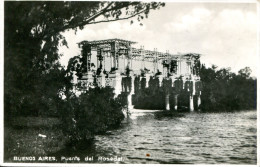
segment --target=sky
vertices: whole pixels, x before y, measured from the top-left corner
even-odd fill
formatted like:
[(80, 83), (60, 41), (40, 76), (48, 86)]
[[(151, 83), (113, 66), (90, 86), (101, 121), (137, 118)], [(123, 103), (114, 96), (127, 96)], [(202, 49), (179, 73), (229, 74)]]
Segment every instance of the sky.
[(75, 32), (71, 30), (63, 33), (67, 40), (69, 48), (61, 47), (59, 52), (63, 55), (60, 60), (62, 65), (67, 66), (68, 60), (72, 57), (79, 55), (80, 53), (77, 43), (86, 40), (98, 40), (114, 38), (118, 38), (137, 42), (134, 47), (139, 48), (142, 44), (145, 49), (153, 50), (155, 48), (162, 52), (169, 50), (170, 53), (185, 53), (190, 52), (202, 54), (201, 58), (201, 62), (208, 66), (216, 65), (220, 68), (226, 68), (230, 67), (232, 72), (236, 72), (245, 67), (250, 67), (252, 70), (252, 76), (257, 76), (257, 66), (258, 62), (257, 49), (257, 7), (256, 3), (179, 3), (168, 2), (165, 7), (160, 8), (159, 10), (151, 11), (148, 18), (142, 21), (143, 26), (140, 26), (136, 21), (131, 25), (130, 20), (116, 21), (118, 22), (103, 23), (85, 26), (83, 30)]

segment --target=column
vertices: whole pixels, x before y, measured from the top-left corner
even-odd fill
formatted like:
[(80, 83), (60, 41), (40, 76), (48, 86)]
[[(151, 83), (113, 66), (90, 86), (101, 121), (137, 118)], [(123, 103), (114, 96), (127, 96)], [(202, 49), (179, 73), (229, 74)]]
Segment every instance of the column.
[(87, 44), (85, 45), (84, 46), (82, 52), (82, 56), (83, 56), (86, 62), (86, 65), (87, 71), (90, 71), (90, 67), (91, 55), (91, 45)]
[(99, 84), (98, 86), (103, 87), (105, 87), (106, 83), (105, 79), (105, 75), (102, 71), (98, 77), (97, 75), (97, 80)]
[(179, 66), (180, 64), (180, 76), (182, 72), (182, 70), (181, 63), (182, 65), (181, 60)]
[(133, 109), (132, 100), (132, 96), (134, 93), (134, 81), (135, 77), (133, 76), (131, 76), (131, 84), (128, 97), (127, 96), (128, 104), (128, 109)]
[(134, 85), (135, 76), (131, 76), (131, 91), (130, 89), (131, 94), (134, 94), (135, 86), (134, 88), (135, 83)]
[(132, 100), (132, 94), (130, 92), (127, 97), (128, 103), (128, 109), (133, 109)]
[(107, 53), (103, 52), (104, 53), (103, 58), (103, 68), (106, 72), (106, 67), (105, 69), (106, 65), (105, 67), (106, 61), (106, 59)]
[(175, 80), (175, 75), (171, 77), (172, 81), (172, 87), (175, 87), (174, 83), (176, 79)]
[(144, 48), (145, 47), (141, 46), (141, 53), (142, 59), (141, 66), (143, 67), (141, 67), (144, 71), (145, 66), (144, 57)]
[(190, 111), (194, 111), (193, 97), (193, 95), (190, 95), (190, 100), (189, 98), (190, 106)]
[(130, 60), (131, 66), (130, 64), (130, 69), (133, 70), (133, 60), (131, 56), (131, 62)]
[(181, 70), (180, 67), (181, 69), (180, 64), (180, 60), (178, 60), (177, 63), (177, 75), (180, 75), (181, 74)]
[(146, 82), (146, 86), (144, 87), (148, 88), (149, 86), (150, 74), (145, 74)]
[(164, 66), (163, 67), (163, 76), (166, 77), (167, 77), (168, 72), (168, 68)]
[(158, 78), (159, 82), (159, 87), (163, 86), (162, 85), (163, 77), (163, 75), (157, 75), (156, 77)]
[(115, 97), (117, 97), (122, 91), (122, 85), (121, 81), (122, 83), (122, 78), (120, 74), (118, 73), (113, 74), (115, 75), (114, 78), (114, 89)]
[(165, 101), (165, 108), (168, 112), (170, 109), (169, 98), (170, 94), (166, 94)]
[(187, 73), (190, 74), (191, 74), (191, 62), (187, 62)]
[(119, 69), (119, 57), (118, 53), (115, 53), (115, 68)]
[(116, 57), (117, 51), (116, 42), (114, 42), (110, 44), (111, 46), (111, 61), (112, 63), (111, 68), (117, 68), (117, 64)]
[(198, 109), (200, 107), (201, 103), (201, 97), (200, 96), (201, 92), (199, 92), (197, 101)]
[(196, 83), (194, 79), (192, 77), (193, 90), (192, 95), (195, 95), (196, 93), (196, 89), (195, 85)]
[(178, 94), (174, 95), (174, 110), (177, 110), (178, 108), (178, 95), (176, 95)]
[(110, 56), (111, 68), (115, 67), (114, 66), (114, 60), (113, 55), (114, 54), (110, 53)]
[(126, 61), (126, 55), (124, 54), (123, 56), (124, 66), (123, 70), (125, 71), (127, 62), (126, 63), (127, 59)]
[(183, 80), (183, 88), (181, 89), (185, 89), (186, 79), (184, 75)]
[(128, 46), (127, 54), (126, 52), (127, 60), (127, 67), (130, 69), (132, 69), (131, 60), (132, 62), (132, 49), (130, 43)]
[(102, 49), (98, 47), (97, 48), (97, 68), (98, 70), (101, 66), (102, 62)]
[(100, 64), (99, 55), (97, 55), (97, 70), (100, 66)]
[(141, 86), (142, 77), (140, 77), (139, 80), (139, 89), (140, 91), (142, 84)]
[(157, 72), (158, 67), (158, 63), (157, 60), (158, 62), (157, 57), (157, 50), (158, 49), (154, 48), (155, 59), (154, 60), (154, 74), (158, 73)]

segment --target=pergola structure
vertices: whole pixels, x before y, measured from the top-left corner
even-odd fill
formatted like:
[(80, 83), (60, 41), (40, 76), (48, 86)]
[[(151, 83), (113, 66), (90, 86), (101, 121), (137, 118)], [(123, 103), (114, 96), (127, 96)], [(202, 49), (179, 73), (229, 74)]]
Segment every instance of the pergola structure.
[(169, 51), (164, 52), (160, 52), (155, 49), (153, 51), (149, 50), (145, 50), (143, 46), (139, 49), (132, 47), (132, 44), (136, 44), (137, 42), (130, 41), (126, 40), (118, 39), (113, 39), (102, 40), (88, 41), (83, 41), (78, 44), (82, 49), (82, 54), (87, 60), (88, 70), (90, 70), (91, 56), (91, 51), (96, 51), (97, 62), (96, 65), (97, 69), (102, 68), (106, 61), (105, 59), (110, 59), (110, 64), (111, 70), (119, 70), (119, 60), (123, 58), (124, 69), (121, 69), (121, 72), (127, 68), (134, 69), (133, 61), (140, 61), (142, 66), (140, 69), (146, 68), (144, 64), (147, 62), (153, 63), (153, 70), (155, 74), (158, 69), (158, 65), (162, 65), (168, 68), (168, 73), (177, 75), (181, 75), (181, 61), (185, 61), (187, 64), (189, 70), (193, 75), (197, 75), (197, 71), (194, 71), (193, 66), (195, 64), (194, 61), (199, 60), (200, 54), (193, 53), (179, 54), (170, 54)]
[(83, 57), (86, 57), (88, 62), (89, 61), (90, 61), (91, 54), (91, 50), (93, 50), (97, 51), (97, 57), (99, 61), (98, 68), (100, 68), (100, 64), (102, 67), (102, 63), (104, 59), (104, 55), (110, 54), (109, 55), (109, 56), (111, 59), (111, 67), (115, 69), (117, 69), (119, 65), (119, 61), (118, 60), (120, 56), (124, 55), (129, 56), (125, 58), (128, 60), (132, 59), (131, 58), (131, 44), (135, 44), (136, 42), (129, 41), (120, 39), (108, 39), (108, 40), (88, 41), (83, 41), (79, 43), (79, 47), (82, 47), (83, 50), (82, 51)]
[[(192, 102), (195, 94), (195, 83), (200, 81), (198, 68), (196, 66), (199, 62), (200, 54), (193, 53), (179, 54), (170, 54), (169, 51), (164, 52), (160, 52), (155, 49), (153, 51), (149, 50), (145, 50), (143, 46), (138, 49), (131, 46), (137, 42), (114, 38), (114, 39), (87, 41), (83, 41), (77, 44), (82, 48), (82, 55), (86, 62), (87, 70), (83, 77), (78, 79), (78, 81), (86, 83), (87, 89), (94, 81), (94, 77), (98, 86), (102, 87), (109, 86), (114, 88), (116, 96), (125, 90), (129, 90), (129, 104), (134, 93), (133, 90), (134, 85), (133, 84), (135, 77), (141, 75), (141, 77), (146, 78), (146, 88), (151, 77), (159, 77), (159, 84), (161, 87), (163, 79), (172, 80), (172, 86), (174, 86), (174, 81), (181, 77), (185, 83), (187, 81), (192, 82), (194, 87), (191, 98)], [(129, 86), (129, 88), (123, 87), (122, 80), (125, 76), (131, 78), (132, 86)], [(190, 109), (193, 110), (193, 102), (191, 103)], [(165, 107), (169, 111), (169, 105)], [(169, 100), (169, 96), (165, 98)]]

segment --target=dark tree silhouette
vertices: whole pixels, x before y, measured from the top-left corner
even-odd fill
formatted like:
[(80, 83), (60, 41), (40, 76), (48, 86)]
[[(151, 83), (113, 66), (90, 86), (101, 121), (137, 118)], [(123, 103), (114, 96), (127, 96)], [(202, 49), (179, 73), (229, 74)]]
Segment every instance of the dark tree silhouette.
[(153, 2), (149, 3), (137, 2), (103, 2), (99, 1), (79, 2), (65, 2), (59, 1), (55, 2), (37, 1), (26, 2), (22, 1), (5, 1), (4, 6), (5, 23), (4, 36), (5, 66), (4, 69), (4, 96), (5, 118), (13, 116), (26, 110), (38, 114), (42, 111), (51, 110), (50, 106), (56, 107), (49, 104), (57, 104), (60, 97), (61, 92), (65, 92), (71, 88), (70, 81), (73, 76), (67, 75), (65, 71), (58, 61), (59, 57), (58, 50), (59, 46), (63, 45), (67, 46), (67, 41), (61, 33), (71, 29), (75, 30), (82, 29), (89, 24), (95, 24), (103, 22), (108, 22), (134, 18), (141, 23), (142, 19), (147, 18), (150, 11), (160, 8), (164, 3), (157, 3)]
[(226, 111), (241, 110), (256, 109), (256, 102), (257, 96), (256, 92), (257, 90), (256, 86), (257, 84), (257, 80), (250, 77), (250, 72), (252, 70), (248, 67), (240, 70), (237, 75), (231, 72), (229, 68), (224, 68), (217, 70), (217, 66), (213, 66), (210, 68), (206, 68), (205, 65), (202, 65), (200, 75), (203, 86), (201, 99), (202, 101), (201, 108), (205, 111)]

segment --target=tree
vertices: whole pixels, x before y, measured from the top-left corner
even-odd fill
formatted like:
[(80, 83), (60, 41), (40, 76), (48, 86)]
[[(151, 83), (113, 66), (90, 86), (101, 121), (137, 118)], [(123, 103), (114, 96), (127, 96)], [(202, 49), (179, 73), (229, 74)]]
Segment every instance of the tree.
[[(40, 104), (45, 104), (47, 100), (59, 98), (60, 91), (68, 91), (71, 86), (68, 81), (71, 79), (71, 75), (66, 75), (63, 68), (58, 62), (59, 57), (63, 55), (58, 55), (58, 49), (60, 45), (67, 45), (67, 40), (60, 34), (67, 30), (72, 29), (76, 31), (89, 24), (95, 24), (103, 22), (108, 22), (132, 18), (135, 16), (141, 25), (141, 20), (148, 17), (150, 10), (159, 9), (165, 3), (155, 2), (148, 3), (138, 2), (97, 2), (93, 1), (85, 2), (65, 2), (59, 1), (55, 2), (35, 1), (29, 2), (13, 1), (15, 2), (5, 1), (4, 6), (5, 14), (4, 49), (5, 53), (4, 94), (4, 100), (6, 116), (12, 112), (20, 112), (24, 105), (34, 106), (35, 110), (39, 110)], [(50, 85), (55, 86), (50, 93), (45, 91)], [(59, 75), (58, 79), (52, 73)], [(48, 78), (48, 84), (44, 81)]]
[(91, 140), (95, 134), (104, 132), (109, 129), (116, 127), (121, 124), (121, 122), (124, 118), (122, 110), (127, 108), (127, 103), (121, 95), (114, 99), (114, 94), (111, 88), (107, 87), (105, 88), (99, 88), (91, 89), (87, 92), (82, 94), (77, 98), (75, 97), (66, 99), (62, 106), (63, 107), (61, 117), (63, 133), (68, 136), (70, 140), (70, 144), (75, 143), (82, 140)]
[(238, 72), (240, 76), (245, 78), (249, 78), (252, 72), (252, 70), (248, 67), (246, 67), (242, 69), (238, 71)]
[(211, 68), (207, 68), (202, 64), (200, 76), (203, 86), (202, 94), (201, 98), (202, 102), (201, 106), (204, 111), (226, 111), (239, 110), (252, 109), (256, 109), (256, 80), (250, 78), (250, 73), (251, 69), (248, 67), (240, 70), (237, 75), (234, 73), (232, 73), (230, 68), (224, 68), (217, 70), (216, 66), (212, 66)]

